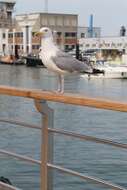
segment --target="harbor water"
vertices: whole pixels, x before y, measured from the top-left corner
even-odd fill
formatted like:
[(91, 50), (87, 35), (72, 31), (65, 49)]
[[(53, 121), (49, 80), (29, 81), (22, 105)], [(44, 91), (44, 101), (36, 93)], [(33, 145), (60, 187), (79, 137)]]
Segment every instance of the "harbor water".
[[(67, 168), (75, 170), (84, 174), (93, 176), (119, 184), (127, 188), (127, 153), (125, 149), (114, 148), (107, 145), (101, 145), (85, 141), (85, 142), (68, 137), (55, 135), (54, 140), (54, 163)], [(127, 143), (127, 113), (123, 113), (92, 108), (62, 104), (58, 103), (50, 102), (49, 106), (54, 109), (54, 127), (60, 129), (68, 130), (82, 134), (89, 135), (102, 138), (111, 139), (118, 142)], [(127, 80), (114, 79), (96, 79), (88, 80), (78, 76), (67, 76), (65, 79), (65, 91), (67, 92), (78, 93), (86, 96), (93, 97), (104, 98), (126, 102), (127, 102)], [(0, 85), (6, 85), (18, 87), (47, 90), (54, 90), (57, 86), (57, 76), (43, 68), (35, 68), (23, 66), (18, 66), (0, 65)], [(40, 152), (41, 134), (39, 130), (20, 127), (11, 125), (11, 124), (0, 123), (0, 149), (8, 150), (28, 156), (29, 156), (35, 159), (40, 159)], [(39, 190), (40, 176), (40, 169), (38, 165), (33, 165), (29, 163), (17, 160), (7, 156), (0, 154), (0, 175), (9, 178), (13, 185), (25, 190)], [(0, 117), (3, 118), (17, 119), (23, 121), (39, 125), (41, 126), (41, 116), (35, 108), (33, 100), (25, 98), (0, 95)], [(54, 190), (99, 190), (107, 189), (95, 184), (91, 184), (86, 181), (85, 182), (77, 178), (54, 171)]]

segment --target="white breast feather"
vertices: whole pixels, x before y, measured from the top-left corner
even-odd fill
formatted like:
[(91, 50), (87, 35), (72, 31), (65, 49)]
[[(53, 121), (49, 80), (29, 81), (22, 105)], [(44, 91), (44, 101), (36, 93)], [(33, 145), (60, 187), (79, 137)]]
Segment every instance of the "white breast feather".
[(63, 74), (67, 72), (65, 71), (64, 71), (58, 68), (52, 60), (51, 57), (55, 57), (58, 50), (58, 48), (53, 44), (48, 43), (47, 45), (47, 43), (43, 43), (42, 48), (41, 46), (41, 50), (39, 54), (39, 55), (42, 60), (43, 63), (47, 68), (48, 69), (52, 71), (57, 72)]

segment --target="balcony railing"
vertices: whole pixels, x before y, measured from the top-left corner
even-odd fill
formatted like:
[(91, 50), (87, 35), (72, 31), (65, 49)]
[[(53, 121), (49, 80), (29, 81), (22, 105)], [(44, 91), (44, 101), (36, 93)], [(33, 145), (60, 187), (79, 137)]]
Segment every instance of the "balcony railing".
[[(58, 165), (54, 165), (53, 160), (53, 134), (57, 134), (59, 135), (73, 137), (74, 139), (78, 139), (83, 141), (87, 141), (104, 144), (112, 146), (123, 149), (127, 149), (127, 144), (120, 143), (105, 139), (97, 138), (96, 137), (79, 134), (72, 132), (54, 128), (53, 125), (53, 111), (48, 105), (47, 101), (57, 102), (66, 104), (70, 104), (82, 106), (92, 107), (94, 108), (110, 110), (123, 112), (127, 112), (127, 103), (114, 102), (112, 101), (96, 99), (73, 94), (62, 94), (45, 91), (40, 90), (36, 90), (17, 88), (5, 86), (0, 86), (0, 94), (4, 94), (4, 95), (24, 97), (29, 98), (34, 100), (36, 109), (41, 113), (43, 117), (42, 122), (42, 126), (37, 126), (16, 120), (5, 119), (1, 118), (0, 122), (10, 123), (22, 127), (34, 128), (42, 131), (41, 156), (41, 160), (37, 160), (30, 158), (26, 156), (0, 149), (0, 154), (4, 154), (15, 158), (23, 160), (27, 162), (31, 162), (33, 164), (39, 164), (41, 168), (40, 181), (41, 181), (40, 190), (53, 190), (53, 175), (52, 171), (53, 169), (63, 173), (72, 175), (82, 179), (83, 180), (88, 180), (89, 182), (98, 184), (111, 189), (120, 190), (127, 190), (127, 188), (118, 185), (108, 181), (91, 176), (86, 175), (60, 166)], [(5, 190), (15, 190), (19, 188), (17, 188), (6, 184), (0, 181), (0, 189)], [(49, 170), (50, 167), (52, 170)]]

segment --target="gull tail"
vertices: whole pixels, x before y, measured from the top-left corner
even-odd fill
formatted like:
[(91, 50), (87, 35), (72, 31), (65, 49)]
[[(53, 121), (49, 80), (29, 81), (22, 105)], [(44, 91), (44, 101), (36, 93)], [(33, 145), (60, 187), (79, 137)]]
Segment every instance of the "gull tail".
[(86, 66), (87, 64), (87, 69), (86, 70), (82, 72), (82, 73), (86, 74), (84, 73), (89, 74), (94, 74), (92, 75), (97, 74), (104, 74), (104, 70), (97, 69), (92, 65), (90, 61), (86, 59), (86, 60), (83, 61)]
[(105, 74), (104, 70), (101, 70), (93, 68), (92, 70), (88, 71), (83, 71), (79, 73), (83, 74), (87, 74), (91, 75), (102, 74), (104, 75)]

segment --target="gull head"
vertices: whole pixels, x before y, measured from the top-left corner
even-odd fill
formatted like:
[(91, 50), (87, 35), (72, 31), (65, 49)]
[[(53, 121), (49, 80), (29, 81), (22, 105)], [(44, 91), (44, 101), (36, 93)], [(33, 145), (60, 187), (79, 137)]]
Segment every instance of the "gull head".
[(36, 31), (35, 36), (42, 38), (52, 38), (53, 37), (51, 29), (47, 27), (45, 27), (41, 28), (37, 33)]

